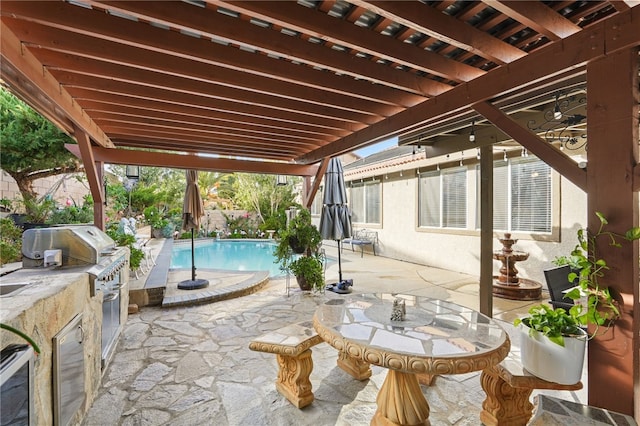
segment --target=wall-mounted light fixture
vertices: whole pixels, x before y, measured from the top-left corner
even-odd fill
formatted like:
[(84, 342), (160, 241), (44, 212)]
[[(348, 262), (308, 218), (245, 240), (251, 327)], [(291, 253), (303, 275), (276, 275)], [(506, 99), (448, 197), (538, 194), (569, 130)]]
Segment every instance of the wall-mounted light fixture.
[(479, 161), (481, 158), (481, 153), (480, 148), (477, 148), (476, 153), (476, 157)]
[(276, 186), (286, 186), (288, 182), (287, 177), (286, 175), (277, 175), (276, 180)]
[(555, 95), (555, 103), (554, 107), (553, 114), (554, 119), (559, 120), (562, 118), (562, 113), (560, 107), (559, 99), (560, 95), (561, 94), (557, 93)]
[(475, 122), (473, 119), (471, 122), (471, 128), (469, 136), (469, 141), (471, 142), (475, 142), (475, 138), (476, 139), (474, 126)]

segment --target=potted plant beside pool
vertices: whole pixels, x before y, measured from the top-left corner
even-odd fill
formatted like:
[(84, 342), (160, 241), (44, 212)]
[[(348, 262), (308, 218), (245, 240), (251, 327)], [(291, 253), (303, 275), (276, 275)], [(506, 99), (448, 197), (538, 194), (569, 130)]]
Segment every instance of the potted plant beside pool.
[(319, 250), (322, 238), (316, 226), (311, 223), (311, 216), (309, 210), (301, 209), (294, 218), (290, 220), (287, 228), (279, 231), (280, 239), (275, 251), (275, 256), (282, 269), (295, 276), (301, 289), (306, 291), (313, 290), (321, 290), (324, 285), (323, 267), (322, 260)]

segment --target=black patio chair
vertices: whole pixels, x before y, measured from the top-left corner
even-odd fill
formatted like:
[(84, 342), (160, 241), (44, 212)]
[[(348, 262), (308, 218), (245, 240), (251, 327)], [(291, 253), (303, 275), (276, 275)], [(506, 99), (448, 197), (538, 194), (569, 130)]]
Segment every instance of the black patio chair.
[(568, 280), (568, 276), (572, 269), (567, 265), (566, 265), (555, 268), (549, 269), (544, 271), (545, 278), (550, 294), (550, 302), (554, 309), (562, 308), (568, 311), (574, 304), (573, 300), (565, 297), (565, 291), (576, 286), (577, 282), (572, 282)]

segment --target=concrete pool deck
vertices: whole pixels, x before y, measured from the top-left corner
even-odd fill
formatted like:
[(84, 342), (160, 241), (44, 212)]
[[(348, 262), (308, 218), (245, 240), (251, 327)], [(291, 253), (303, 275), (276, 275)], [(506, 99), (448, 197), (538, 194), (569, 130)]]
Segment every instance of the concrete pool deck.
[[(258, 291), (245, 296), (212, 303), (167, 308), (156, 306), (142, 307), (125, 325), (112, 362), (104, 373), (102, 385), (83, 424), (87, 426), (118, 425), (246, 425), (250, 426), (269, 425), (345, 425), (353, 426), (368, 425), (376, 409), (376, 397), (387, 373), (386, 369), (372, 366), (373, 376), (361, 383), (336, 366), (337, 351), (324, 342), (312, 349), (314, 366), (311, 378), (315, 400), (307, 407), (298, 410), (276, 391), (274, 383), (279, 369), (274, 355), (248, 350), (249, 342), (261, 334), (288, 324), (311, 319), (316, 307), (328, 299), (343, 297), (336, 293), (311, 294), (295, 289), (287, 297), (285, 279), (272, 279)], [(399, 292), (435, 297), (478, 309), (478, 278), (471, 276), (366, 254), (343, 250), (342, 277), (354, 279), (353, 292)], [(485, 396), (480, 384), (480, 373), (436, 377), (433, 386), (421, 386), (431, 408), (431, 425), (478, 425), (481, 406)], [(511, 323), (515, 317), (525, 313), (534, 302), (494, 298), (494, 316), (511, 336), (513, 353), (519, 351), (519, 342)], [(586, 388), (579, 391), (533, 391), (580, 403), (586, 403)], [(334, 262), (326, 270), (327, 284), (337, 280), (338, 269)], [(198, 270), (198, 278), (220, 279), (219, 271)], [(327, 253), (331, 256), (337, 255), (337, 247), (328, 246)]]

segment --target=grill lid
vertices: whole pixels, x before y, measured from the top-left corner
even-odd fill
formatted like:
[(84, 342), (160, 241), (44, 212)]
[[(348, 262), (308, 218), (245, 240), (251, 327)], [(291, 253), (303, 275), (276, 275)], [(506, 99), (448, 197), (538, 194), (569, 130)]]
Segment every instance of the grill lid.
[(93, 225), (66, 225), (56, 227), (28, 229), (23, 234), (22, 244), (23, 260), (23, 266), (41, 266), (45, 250), (58, 249), (62, 250), (62, 261), (64, 265), (82, 265), (99, 263), (103, 257), (112, 254), (115, 250), (116, 244), (108, 235)]

